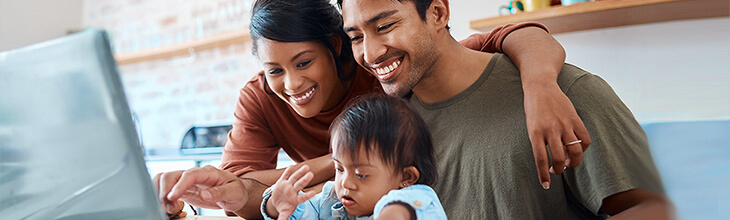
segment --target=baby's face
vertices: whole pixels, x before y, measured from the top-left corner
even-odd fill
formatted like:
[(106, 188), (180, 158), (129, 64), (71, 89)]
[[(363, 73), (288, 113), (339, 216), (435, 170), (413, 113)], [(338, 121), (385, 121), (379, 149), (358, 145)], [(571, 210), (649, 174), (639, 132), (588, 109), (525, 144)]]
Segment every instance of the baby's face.
[(371, 215), (378, 200), (385, 195), (391, 190), (398, 189), (403, 181), (401, 172), (395, 173), (393, 167), (386, 165), (382, 159), (374, 152), (371, 151), (369, 157), (366, 156), (364, 148), (360, 148), (360, 152), (352, 159), (348, 153), (339, 156), (336, 149), (333, 154), (333, 158), (336, 170), (335, 181), (335, 189), (339, 200), (345, 207), (349, 214), (354, 216), (365, 215)]

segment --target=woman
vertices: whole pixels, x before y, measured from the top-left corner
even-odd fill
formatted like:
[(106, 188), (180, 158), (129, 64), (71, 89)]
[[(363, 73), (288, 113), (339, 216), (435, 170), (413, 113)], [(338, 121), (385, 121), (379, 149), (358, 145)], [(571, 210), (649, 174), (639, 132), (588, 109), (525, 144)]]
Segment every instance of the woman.
[[(259, 73), (242, 89), (235, 112), (235, 121), (223, 154), (221, 170), (211, 167), (195, 168), (185, 171), (177, 171), (156, 175), (155, 182), (167, 211), (172, 213), (180, 207), (175, 201), (179, 199), (203, 208), (222, 208), (246, 218), (260, 218), (261, 193), (279, 178), (283, 170), (274, 170), (278, 153), (281, 148), (300, 166), (306, 163), (315, 175), (310, 186), (316, 186), (334, 177), (333, 163), (329, 154), (329, 125), (350, 100), (360, 95), (374, 92), (383, 93), (377, 80), (353, 60), (349, 39), (342, 29), (342, 18), (338, 11), (326, 0), (307, 1), (285, 0), (259, 0), (254, 5), (250, 28), (254, 54), (258, 57), (264, 71)], [(581, 140), (588, 140), (587, 133), (571, 104), (558, 88), (555, 81), (564, 61), (564, 53), (559, 45), (544, 31), (531, 24), (500, 26), (488, 35), (473, 36), (461, 43), (471, 48), (484, 51), (499, 52), (504, 42), (505, 51), (514, 61), (523, 73), (526, 109), (531, 137), (544, 144), (547, 137), (541, 137), (545, 133), (557, 133), (557, 139), (563, 131), (553, 132), (561, 129), (578, 133)], [(548, 176), (546, 167), (538, 167), (542, 178)], [(571, 157), (573, 167), (581, 158)], [(562, 172), (562, 160), (559, 167), (556, 173)], [(554, 129), (552, 123), (563, 127)], [(529, 120), (535, 117), (542, 120)]]

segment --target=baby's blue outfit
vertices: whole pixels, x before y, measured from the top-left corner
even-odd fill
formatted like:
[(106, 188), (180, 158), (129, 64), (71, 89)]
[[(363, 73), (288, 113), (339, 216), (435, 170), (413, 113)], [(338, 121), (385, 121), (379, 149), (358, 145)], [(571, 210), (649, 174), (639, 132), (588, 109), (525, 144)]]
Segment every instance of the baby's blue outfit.
[[(334, 187), (334, 182), (330, 181), (325, 184), (321, 192), (311, 199), (299, 205), (289, 219), (294, 220), (303, 219), (307, 220), (312, 219), (318, 219), (322, 220), (327, 219), (348, 220), (373, 219), (379, 215), (384, 207), (394, 202), (401, 202), (410, 205), (416, 212), (417, 219), (447, 219), (445, 212), (434, 190), (430, 186), (420, 184), (414, 185), (398, 190), (392, 190), (386, 195), (381, 198), (376, 204), (374, 212), (374, 216), (358, 216), (350, 217), (343, 204), (338, 199)], [(266, 214), (266, 203), (271, 196), (271, 192), (267, 192), (264, 196), (260, 211), (266, 220), (276, 220)]]

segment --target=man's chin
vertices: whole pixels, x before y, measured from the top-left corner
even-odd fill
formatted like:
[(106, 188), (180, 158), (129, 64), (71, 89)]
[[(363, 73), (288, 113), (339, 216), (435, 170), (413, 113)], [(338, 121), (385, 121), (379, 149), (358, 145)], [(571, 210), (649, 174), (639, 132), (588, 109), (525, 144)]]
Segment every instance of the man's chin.
[(389, 84), (381, 84), (384, 91), (387, 95), (395, 97), (403, 97), (411, 90), (404, 89), (401, 87), (391, 83), (387, 83)]
[(390, 96), (397, 97), (402, 97), (406, 94), (402, 94), (404, 93), (396, 89), (389, 90), (389, 89), (384, 88), (386, 94)]

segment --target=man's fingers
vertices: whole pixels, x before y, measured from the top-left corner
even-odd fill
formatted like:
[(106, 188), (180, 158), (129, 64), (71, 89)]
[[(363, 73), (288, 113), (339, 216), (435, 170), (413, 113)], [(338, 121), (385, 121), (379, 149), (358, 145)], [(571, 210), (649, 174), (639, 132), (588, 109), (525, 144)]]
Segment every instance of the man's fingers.
[(552, 137), (552, 138), (548, 140), (548, 145), (550, 149), (550, 153), (552, 158), (552, 165), (550, 169), (550, 172), (557, 175), (561, 174), (563, 172), (565, 165), (565, 150), (561, 140), (561, 138)]
[(549, 167), (548, 157), (546, 148), (543, 137), (537, 138), (531, 138), (533, 154), (535, 160), (535, 164), (537, 169), (538, 176), (540, 183), (544, 189), (548, 189), (550, 185), (550, 175), (548, 171)]

